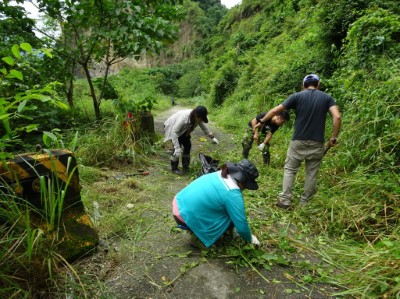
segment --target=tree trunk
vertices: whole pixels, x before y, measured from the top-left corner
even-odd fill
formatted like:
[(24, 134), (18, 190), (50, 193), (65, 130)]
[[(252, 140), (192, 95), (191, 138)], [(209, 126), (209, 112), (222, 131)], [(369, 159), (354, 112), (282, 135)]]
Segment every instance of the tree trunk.
[(101, 117), (100, 112), (100, 106), (96, 96), (95, 90), (93, 84), (90, 73), (88, 67), (88, 66), (86, 63), (82, 65), (87, 78), (88, 83), (90, 88), (90, 93), (92, 97), (93, 101), (95, 116), (98, 121)]
[(150, 145), (154, 145), (154, 136), (155, 132), (154, 123), (154, 118), (150, 111), (146, 111), (142, 113), (141, 112), (140, 118), (141, 134), (142, 134), (144, 138), (148, 138), (148, 141)]
[(68, 85), (67, 88), (67, 94), (66, 92), (67, 100), (68, 103), (71, 109), (72, 108), (74, 107), (73, 97), (74, 89), (74, 79), (72, 78), (71, 77)]
[(98, 98), (99, 106), (102, 100), (103, 99), (105, 86), (108, 78), (109, 68), (110, 70), (110, 64), (108, 63), (107, 62), (106, 67), (105, 73), (103, 78), (102, 87), (100, 93), (99, 100)]
[(107, 80), (110, 67), (112, 62), (110, 61), (109, 60), (110, 56), (111, 42), (112, 41), (108, 40), (108, 46), (106, 58), (106, 67), (104, 76), (101, 90), (99, 100), (99, 106), (102, 100), (104, 95), (104, 91)]

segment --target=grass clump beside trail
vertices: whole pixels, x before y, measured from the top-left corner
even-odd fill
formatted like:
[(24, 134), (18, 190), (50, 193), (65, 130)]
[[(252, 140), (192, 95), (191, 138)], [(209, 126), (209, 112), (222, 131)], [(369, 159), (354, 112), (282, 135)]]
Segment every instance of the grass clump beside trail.
[[(351, 172), (341, 172), (333, 167), (341, 157), (342, 145), (340, 144), (326, 155), (319, 173), (318, 192), (307, 206), (299, 206), (295, 200), (295, 209), (289, 212), (277, 209), (275, 205), (282, 181), (283, 159), (287, 146), (277, 138), (283, 132), (276, 132), (271, 149), (274, 158), (270, 169), (261, 169), (260, 190), (252, 192), (247, 204), (253, 227), (258, 235), (268, 244), (283, 251), (294, 268), (304, 270), (299, 272), (298, 281), (326, 282), (346, 291), (332, 292), (335, 296), (373, 297), (381, 297), (383, 293), (386, 298), (399, 296), (399, 273), (398, 268), (399, 252), (397, 246), (399, 239), (399, 227), (398, 206), (399, 198), (398, 175), (392, 171), (384, 171), (372, 174), (369, 167), (359, 167)], [(294, 191), (295, 199), (300, 197), (304, 180), (304, 169), (298, 173)], [(305, 254), (319, 257), (319, 261), (306, 262), (307, 258), (300, 260), (294, 257)], [(305, 276), (304, 272), (308, 270), (309, 274)]]
[(56, 172), (51, 172), (46, 176), (37, 176), (35, 180), (40, 184), (40, 198), (24, 198), (16, 190), (15, 185), (3, 181), (0, 196), (0, 234), (1, 238), (0, 255), (0, 297), (5, 298), (33, 298), (51, 294), (55, 296), (69, 294), (67, 285), (71, 281), (75, 281), (74, 288), (86, 296), (86, 291), (78, 274), (68, 260), (75, 254), (82, 254), (79, 246), (83, 245), (92, 248), (95, 243), (94, 239), (85, 239), (85, 244), (79, 243), (80, 238), (88, 236), (78, 235), (77, 239), (72, 231), (67, 230), (71, 227), (68, 217), (74, 217), (78, 210), (74, 209), (68, 209), (67, 200), (71, 205), (71, 198), (66, 198), (67, 189), (76, 170), (67, 168), (66, 172), (70, 175), (63, 186), (56, 178)]

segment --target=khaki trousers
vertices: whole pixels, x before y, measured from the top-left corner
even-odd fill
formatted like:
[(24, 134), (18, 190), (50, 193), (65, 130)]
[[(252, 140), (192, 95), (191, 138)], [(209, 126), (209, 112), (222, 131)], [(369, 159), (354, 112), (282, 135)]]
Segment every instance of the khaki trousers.
[(285, 162), (282, 193), (279, 194), (279, 201), (284, 205), (290, 205), (292, 201), (293, 195), (292, 189), (296, 175), (301, 165), (302, 161), (305, 161), (305, 172), (306, 176), (304, 185), (304, 189), (300, 199), (301, 204), (306, 204), (309, 200), (316, 192), (317, 176), (324, 152), (323, 142), (307, 140), (292, 140), (289, 146)]

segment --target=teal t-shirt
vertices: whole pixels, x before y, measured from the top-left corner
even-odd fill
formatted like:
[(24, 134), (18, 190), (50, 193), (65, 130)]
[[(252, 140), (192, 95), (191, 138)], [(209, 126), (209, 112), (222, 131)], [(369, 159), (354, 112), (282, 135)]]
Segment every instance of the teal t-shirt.
[(221, 177), (221, 171), (203, 175), (192, 182), (177, 194), (176, 198), (179, 211), (181, 216), (187, 225), (191, 230), (203, 243), (207, 247), (211, 246), (229, 227), (232, 222), (241, 237), (248, 242), (251, 242), (251, 233), (246, 216), (243, 196), (238, 186), (234, 183), (232, 179), (225, 179)]

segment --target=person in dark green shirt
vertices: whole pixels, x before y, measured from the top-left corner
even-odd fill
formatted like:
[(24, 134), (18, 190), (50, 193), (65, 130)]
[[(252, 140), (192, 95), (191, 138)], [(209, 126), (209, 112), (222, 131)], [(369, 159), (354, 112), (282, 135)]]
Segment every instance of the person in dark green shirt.
[(251, 149), (254, 141), (258, 144), (258, 149), (262, 152), (263, 160), (266, 165), (270, 165), (270, 157), (269, 142), (276, 130), (286, 122), (289, 121), (290, 117), (288, 111), (284, 110), (279, 113), (266, 122), (262, 126), (256, 127), (258, 123), (260, 125), (260, 120), (268, 113), (266, 112), (259, 114), (249, 122), (242, 142), (243, 151), (242, 152), (243, 158), (248, 158)]

